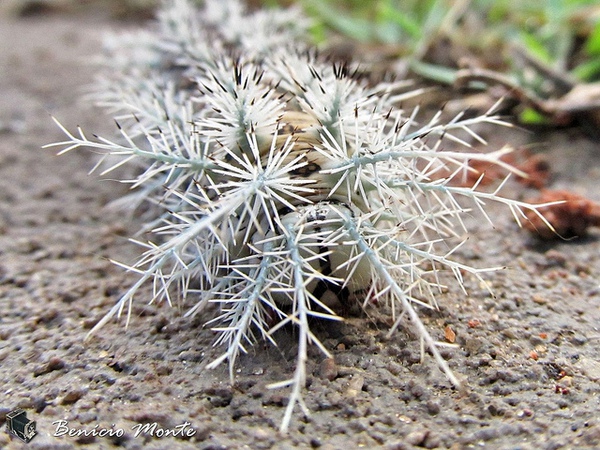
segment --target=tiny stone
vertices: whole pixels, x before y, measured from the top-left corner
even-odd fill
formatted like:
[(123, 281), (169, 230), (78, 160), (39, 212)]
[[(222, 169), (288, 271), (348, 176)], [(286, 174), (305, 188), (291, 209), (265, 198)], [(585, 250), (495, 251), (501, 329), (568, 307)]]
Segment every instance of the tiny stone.
[(577, 346), (581, 346), (587, 343), (587, 341), (588, 341), (586, 337), (581, 335), (576, 335), (570, 338), (571, 345), (572, 344)]
[(47, 365), (48, 371), (52, 371), (62, 369), (65, 365), (65, 363), (61, 358), (57, 357), (53, 357), (48, 361)]
[(439, 413), (441, 409), (439, 403), (432, 401), (428, 401), (426, 405), (427, 412), (431, 415), (435, 415)]
[(178, 355), (178, 359), (182, 361), (192, 362), (196, 363), (197, 362), (201, 362), (204, 358), (204, 353), (200, 351), (190, 350), (185, 350), (187, 351), (183, 351)]
[(564, 376), (557, 382), (557, 386), (566, 388), (571, 387), (573, 387), (573, 377), (571, 376)]
[(529, 341), (532, 345), (536, 346), (539, 345), (543, 345), (545, 341), (540, 337), (536, 335), (532, 335), (529, 339)]
[(320, 377), (328, 380), (333, 381), (338, 375), (338, 369), (334, 359), (332, 358), (327, 358), (322, 361), (320, 365), (319, 370)]
[(254, 438), (260, 441), (264, 441), (268, 439), (270, 437), (270, 433), (266, 430), (262, 428), (259, 428), (254, 431)]
[(422, 446), (424, 443), (430, 431), (426, 430), (421, 430), (419, 431), (414, 431), (410, 433), (406, 436), (406, 442), (412, 445), (417, 446)]
[(441, 444), (441, 442), (440, 438), (437, 434), (433, 433), (429, 433), (426, 439), (425, 444), (425, 448), (430, 449), (435, 449), (440, 448)]
[(45, 409), (48, 404), (43, 396), (37, 396), (33, 398), (33, 405), (36, 412), (37, 413), (41, 413)]
[(231, 402), (233, 398), (233, 390), (228, 387), (214, 387), (212, 388), (207, 388), (204, 392), (208, 397), (209, 401), (213, 406), (218, 407), (224, 407), (228, 406)]
[(66, 405), (75, 403), (76, 402), (80, 399), (86, 394), (86, 390), (82, 389), (75, 389), (68, 392), (67, 393), (63, 398), (61, 402), (62, 405)]
[(565, 266), (567, 261), (567, 257), (562, 253), (556, 250), (551, 249), (553, 250), (548, 250), (545, 254), (545, 255), (547, 259), (548, 265), (555, 266), (559, 266), (563, 267)]
[(355, 375), (348, 383), (348, 386), (345, 395), (349, 397), (353, 397), (357, 396), (360, 391), (362, 390), (364, 383), (364, 377), (363, 377), (359, 375)]
[(310, 440), (310, 444), (312, 448), (318, 448), (322, 446), (322, 443), (319, 438), (315, 437), (314, 437)]
[(65, 367), (65, 361), (60, 358), (55, 356), (50, 358), (46, 364), (34, 368), (33, 373), (34, 377), (46, 374), (55, 370), (59, 370)]

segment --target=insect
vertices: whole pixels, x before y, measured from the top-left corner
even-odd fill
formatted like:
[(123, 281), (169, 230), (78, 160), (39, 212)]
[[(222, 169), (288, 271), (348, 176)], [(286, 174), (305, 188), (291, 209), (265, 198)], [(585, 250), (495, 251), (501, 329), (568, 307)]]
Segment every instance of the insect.
[[(314, 234), (327, 233), (331, 228), (330, 220), (334, 220), (336, 208), (352, 212), (347, 204), (348, 198), (336, 198), (336, 195), (330, 195), (331, 177), (322, 172), (329, 162), (317, 149), (320, 145), (319, 124), (311, 115), (297, 111), (286, 111), (282, 116), (275, 144), (283, 148), (289, 139), (295, 147), (287, 159), (300, 158), (301, 166), (289, 173), (295, 179), (311, 181), (310, 186), (313, 193), (305, 198), (315, 202), (304, 209), (306, 226), (314, 229)], [(323, 242), (315, 250), (320, 257), (312, 266), (322, 276), (335, 277), (340, 281), (335, 282), (324, 278), (313, 281), (308, 288), (311, 294), (329, 307), (336, 306), (343, 309), (351, 308), (351, 302), (363, 296), (369, 284), (369, 274), (356, 275), (351, 277), (341, 269), (350, 256), (341, 245), (330, 246)], [(285, 207), (289, 217), (300, 217), (299, 213)], [(364, 272), (364, 268), (360, 267), (358, 272)], [(346, 284), (341, 282), (347, 278)]]
[[(483, 270), (451, 258), (463, 243), (458, 232), (468, 231), (462, 217), (475, 209), (492, 223), (484, 208), (485, 201), (497, 201), (507, 206), (519, 221), (529, 211), (544, 220), (538, 206), (500, 196), (499, 189), (480, 191), (481, 176), (471, 187), (456, 186), (452, 181), (471, 169), (468, 162), (481, 161), (519, 173), (503, 159), (509, 148), (484, 153), (471, 148), (471, 143), (484, 142), (472, 128), (485, 124), (502, 125), (492, 111), (472, 119), (460, 115), (444, 123), (440, 112), (422, 125), (417, 120), (418, 110), (407, 112), (399, 106), (402, 100), (420, 91), (399, 92), (406, 82), (369, 84), (342, 66), (333, 65), (302, 49), (281, 51), (265, 42), (259, 54), (253, 53), (255, 46), (244, 47), (244, 34), (233, 38), (247, 54), (244, 58), (214, 52), (226, 47), (231, 30), (251, 30), (280, 43), (288, 28), (277, 25), (278, 35), (264, 31), (276, 23), (298, 22), (285, 17), (244, 16), (244, 27), (227, 7), (239, 6), (238, 2), (208, 2), (202, 13), (181, 0), (162, 11), (162, 32), (149, 43), (145, 34), (129, 62), (140, 67), (124, 67), (101, 85), (100, 97), (119, 114), (120, 139), (88, 138), (82, 130), (72, 133), (59, 124), (67, 138), (57, 144), (64, 153), (83, 146), (122, 158), (105, 169), (104, 174), (127, 162), (142, 167), (130, 181), (140, 197), (154, 204), (154, 218), (148, 222), (149, 239), (137, 242), (145, 249), (139, 260), (127, 268), (139, 277), (91, 332), (96, 333), (112, 318), (128, 310), (143, 284), (153, 284), (152, 301), (174, 301), (176, 292), (190, 307), (186, 315), (206, 314), (208, 326), (217, 332), (216, 345), (224, 350), (207, 367), (212, 368), (228, 360), (231, 383), (235, 381), (235, 363), (259, 339), (276, 344), (275, 332), (287, 326), (295, 327), (297, 339), (296, 367), (290, 378), (269, 387), (290, 387), (290, 399), (281, 422), (281, 431), (288, 431), (295, 406), (309, 413), (302, 399), (309, 345), (315, 345), (328, 357), (333, 356), (311, 328), (311, 320), (342, 320), (343, 311), (355, 305), (366, 309), (373, 303), (387, 307), (394, 322), (390, 334), (400, 325), (410, 326), (430, 351), (453, 384), (460, 385), (417, 312), (420, 307), (434, 308), (442, 288), (440, 271), (451, 271), (461, 286), (464, 272), (480, 277)], [(175, 89), (182, 84), (157, 64), (147, 65), (146, 59), (176, 61), (196, 89)], [(217, 50), (209, 51), (197, 34), (206, 30)], [(207, 8), (225, 8), (219, 22), (204, 23), (216, 12)], [(153, 57), (135, 59), (138, 50)], [(215, 37), (215, 25), (222, 35)], [(139, 72), (148, 74), (140, 81)]]

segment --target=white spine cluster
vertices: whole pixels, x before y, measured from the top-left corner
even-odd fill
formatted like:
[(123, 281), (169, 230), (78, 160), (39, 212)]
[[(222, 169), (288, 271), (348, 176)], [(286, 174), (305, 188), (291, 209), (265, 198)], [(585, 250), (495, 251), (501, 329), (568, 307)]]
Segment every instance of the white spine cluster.
[(534, 206), (479, 189), (479, 180), (473, 187), (457, 187), (451, 182), (469, 170), (469, 161), (485, 161), (515, 171), (500, 159), (507, 152), (443, 151), (443, 143), (449, 140), (471, 147), (465, 139), (481, 140), (470, 128), (478, 123), (501, 123), (492, 113), (469, 119), (459, 116), (443, 124), (438, 114), (423, 126), (415, 122), (416, 111), (408, 114), (397, 106), (400, 100), (416, 93), (398, 94), (407, 83), (384, 83), (372, 87), (354, 78), (345, 67), (324, 62), (307, 50), (304, 40), (308, 23), (297, 10), (247, 12), (237, 0), (207, 0), (200, 11), (184, 0), (172, 0), (162, 9), (156, 31), (118, 37), (106, 60), (111, 69), (97, 85), (95, 97), (116, 115), (122, 137), (117, 139), (89, 138), (80, 130), (74, 135), (61, 126), (68, 139), (53, 145), (62, 147), (62, 153), (83, 146), (121, 157), (103, 173), (129, 162), (143, 168), (131, 183), (138, 200), (154, 201), (156, 215), (148, 226), (155, 240), (140, 243), (146, 250), (138, 262), (129, 269), (140, 277), (92, 331), (96, 331), (114, 316), (128, 310), (140, 286), (151, 281), (154, 287), (153, 301), (168, 300), (174, 291), (195, 303), (188, 314), (198, 314), (214, 303), (218, 312), (207, 323), (219, 332), (216, 342), (225, 352), (208, 366), (213, 367), (228, 359), (232, 383), (235, 362), (258, 338), (274, 342), (273, 332), (288, 324), (298, 328), (297, 364), (293, 377), (272, 387), (290, 386), (292, 394), (280, 428), (287, 431), (296, 404), (308, 412), (302, 400), (308, 344), (317, 345), (326, 356), (330, 354), (309, 328), (310, 318), (339, 320), (335, 303), (358, 302), (365, 307), (372, 299), (390, 305), (396, 320), (393, 330), (407, 318), (453, 383), (458, 383), (418, 315), (414, 305), (433, 307), (440, 285), (436, 275), (440, 269), (452, 270), (460, 284), (463, 271), (478, 275), (482, 270), (451, 260), (456, 244), (448, 244), (464, 226), (461, 217), (469, 210), (458, 198), (465, 198), (489, 220), (483, 206), (487, 200), (507, 204), (518, 222), (526, 209), (537, 211)]

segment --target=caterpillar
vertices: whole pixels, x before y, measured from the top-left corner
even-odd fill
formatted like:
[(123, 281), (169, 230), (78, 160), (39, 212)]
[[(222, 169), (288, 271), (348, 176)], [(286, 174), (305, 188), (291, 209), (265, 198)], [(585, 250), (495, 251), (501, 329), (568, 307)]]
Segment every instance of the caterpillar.
[[(394, 324), (390, 333), (401, 325), (410, 326), (427, 346), (440, 367), (454, 385), (460, 384), (418, 314), (418, 307), (434, 308), (441, 289), (438, 272), (450, 270), (461, 287), (464, 272), (479, 278), (484, 270), (452, 259), (453, 252), (463, 244), (456, 230), (468, 231), (462, 217), (473, 209), (492, 222), (483, 205), (490, 200), (505, 204), (519, 223), (526, 211), (544, 220), (538, 209), (547, 205), (532, 205), (480, 189), (481, 177), (472, 187), (459, 187), (451, 182), (465, 173), (474, 159), (502, 167), (508, 174), (519, 172), (502, 160), (509, 148), (481, 153), (470, 144), (484, 142), (474, 129), (482, 125), (504, 125), (493, 111), (471, 118), (460, 114), (444, 123), (441, 111), (422, 124), (417, 121), (418, 108), (408, 112), (399, 107), (403, 99), (419, 94), (404, 81), (369, 84), (344, 69), (312, 54), (301, 43), (290, 49), (283, 42), (300, 42), (298, 12), (248, 13), (235, 1), (207, 1), (200, 12), (184, 0), (167, 3), (159, 16), (159, 31), (132, 39), (128, 46), (115, 46), (116, 57), (107, 57), (108, 74), (97, 82), (98, 100), (118, 113), (120, 139), (88, 138), (82, 130), (72, 133), (57, 121), (67, 139), (54, 144), (64, 153), (83, 146), (122, 158), (103, 173), (130, 162), (140, 168), (130, 181), (138, 197), (153, 204), (149, 241), (139, 243), (145, 250), (138, 261), (128, 268), (140, 277), (90, 333), (94, 333), (127, 308), (129, 320), (133, 300), (144, 283), (153, 283), (152, 301), (171, 300), (174, 291), (193, 304), (186, 315), (207, 314), (206, 324), (218, 333), (214, 345), (225, 350), (206, 367), (213, 368), (228, 360), (230, 379), (234, 383), (236, 360), (260, 339), (276, 344), (274, 332), (286, 326), (296, 327), (298, 343), (295, 371), (290, 378), (269, 387), (290, 387), (290, 398), (281, 422), (281, 431), (288, 430), (296, 406), (309, 413), (302, 399), (309, 345), (315, 345), (329, 358), (331, 354), (311, 328), (311, 320), (341, 320), (348, 309), (369, 307), (373, 300), (391, 313)], [(236, 45), (245, 57), (233, 56), (230, 47)]]

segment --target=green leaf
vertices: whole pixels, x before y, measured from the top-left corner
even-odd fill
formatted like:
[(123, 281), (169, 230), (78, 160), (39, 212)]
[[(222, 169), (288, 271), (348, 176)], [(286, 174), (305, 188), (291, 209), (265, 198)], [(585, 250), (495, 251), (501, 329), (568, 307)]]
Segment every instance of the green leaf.
[(545, 46), (535, 35), (528, 32), (524, 30), (520, 30), (519, 37), (522, 43), (530, 54), (548, 64), (552, 64), (553, 60), (548, 50)]
[(349, 36), (358, 41), (365, 42), (372, 40), (373, 36), (373, 22), (365, 18), (353, 17), (343, 13), (336, 9), (331, 7), (327, 2), (313, 1), (306, 1), (308, 9), (313, 11), (317, 15), (319, 19), (327, 24), (332, 28), (343, 34)]
[(410, 36), (414, 39), (420, 38), (422, 33), (422, 25), (405, 13), (393, 7), (390, 4), (386, 3), (380, 5), (378, 17), (382, 20), (389, 21), (396, 24)]
[(590, 55), (600, 55), (600, 20), (594, 28), (590, 34), (585, 44), (585, 48), (586, 52)]
[(572, 69), (572, 73), (581, 80), (588, 81), (592, 81), (598, 79), (600, 76), (600, 57), (597, 57), (580, 64)]
[(410, 64), (411, 70), (418, 75), (430, 80), (450, 85), (454, 83), (456, 78), (456, 70), (445, 66), (426, 63), (414, 60)]
[(312, 40), (315, 44), (321, 44), (327, 41), (327, 29), (326, 25), (322, 22), (315, 22), (310, 26), (309, 30)]
[(531, 108), (526, 108), (520, 113), (519, 118), (520, 122), (526, 124), (530, 124), (535, 125), (546, 124), (550, 121), (543, 115)]
[(390, 44), (394, 44), (402, 41), (403, 35), (402, 31), (395, 23), (389, 22), (385, 22), (379, 23), (379, 21), (374, 31), (377, 39), (382, 42)]

